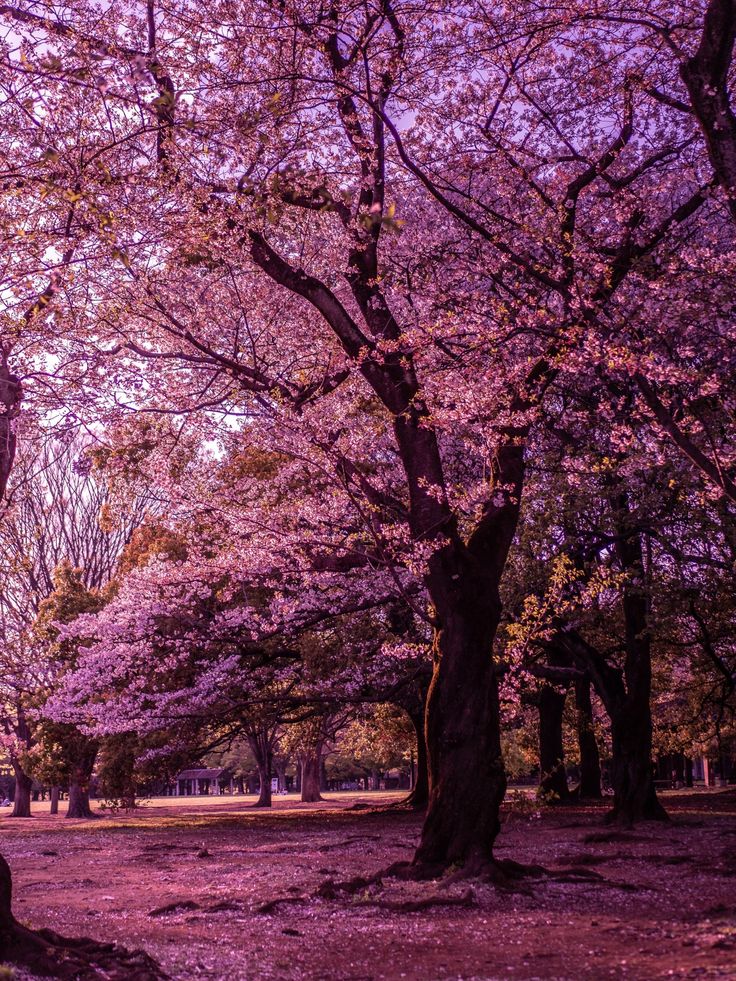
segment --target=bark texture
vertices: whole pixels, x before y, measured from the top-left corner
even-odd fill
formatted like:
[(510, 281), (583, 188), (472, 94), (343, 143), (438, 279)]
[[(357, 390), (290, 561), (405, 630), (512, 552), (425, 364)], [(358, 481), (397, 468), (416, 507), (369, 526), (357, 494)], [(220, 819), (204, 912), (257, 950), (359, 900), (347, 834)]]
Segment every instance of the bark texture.
[(88, 784), (82, 782), (78, 779), (70, 782), (68, 792), (68, 805), (66, 818), (81, 818), (88, 819), (94, 817), (90, 802), (89, 791)]
[(612, 749), (611, 778), (614, 791), (614, 806), (607, 819), (629, 825), (641, 820), (667, 820), (667, 815), (656, 794), (651, 756), (652, 748), (652, 729), (647, 665), (643, 666), (641, 672), (630, 670), (626, 685), (624, 672), (609, 665), (601, 654), (572, 630), (565, 633), (565, 641), (580, 663), (588, 666), (596, 689), (605, 707), (611, 723)]
[(27, 818), (31, 817), (31, 804), (32, 778), (26, 774), (18, 762), (14, 761), (13, 766), (15, 777), (15, 782), (14, 805), (12, 813), (12, 817), (18, 817)]
[(498, 692), (491, 651), (501, 607), (490, 584), (469, 564), (455, 564), (453, 556), (447, 556), (449, 569), (445, 570), (445, 580), (454, 586), (443, 611), (442, 625), (436, 632), (434, 643), (434, 672), (427, 699), (426, 724), (429, 782), (429, 801), (427, 814), (415, 860), (418, 865), (439, 866), (455, 863), (479, 867), (492, 861), (494, 841), (499, 831), (499, 809), (507, 788), (501, 752)]
[(91, 808), (89, 795), (91, 778), (98, 752), (99, 746), (98, 742), (84, 737), (80, 734), (76, 734), (73, 738), (69, 740), (69, 748), (74, 751), (69, 762), (69, 777), (67, 818), (82, 818), (87, 819), (95, 817)]
[(565, 768), (563, 738), (563, 717), (567, 693), (559, 691), (549, 684), (544, 684), (539, 695), (539, 730), (540, 792), (549, 803), (565, 803), (570, 797)]
[(271, 776), (273, 769), (273, 748), (275, 740), (276, 730), (261, 726), (257, 726), (246, 730), (248, 741), (255, 758), (259, 777), (259, 797), (255, 805), (257, 807), (271, 807), (272, 802)]
[(729, 74), (736, 37), (736, 0), (710, 0), (706, 10), (699, 47), (692, 57), (683, 62), (680, 71), (689, 93), (692, 108), (704, 136), (714, 174), (727, 197), (728, 206), (732, 217), (736, 222), (736, 119), (731, 104), (729, 90)]
[(259, 765), (258, 769), (259, 781), (259, 797), (255, 806), (260, 807), (272, 807), (272, 793), (270, 768), (264, 765)]
[(590, 685), (590, 679), (586, 676), (575, 680), (575, 691), (576, 721), (580, 763), (580, 781), (577, 795), (582, 799), (600, 799), (602, 795), (600, 757), (594, 729)]
[(611, 721), (612, 755), (611, 775), (614, 792), (614, 805), (607, 819), (629, 826), (640, 820), (667, 820), (667, 815), (656, 794), (652, 761), (651, 670), (651, 638), (649, 626), (650, 599), (647, 570), (644, 563), (639, 520), (631, 512), (625, 491), (611, 500), (617, 536), (615, 547), (621, 570), (626, 576), (622, 594), (624, 629), (624, 660), (622, 669), (613, 667), (602, 654), (573, 631), (563, 632), (560, 641), (577, 663), (588, 672)]
[(623, 493), (618, 502), (621, 519), (619, 540), (616, 547), (621, 566), (628, 576), (623, 592), (623, 606), (625, 630), (625, 654), (623, 677), (626, 695), (615, 700), (615, 709), (611, 717), (613, 750), (612, 759), (612, 776), (614, 791), (614, 806), (610, 818), (628, 824), (644, 819), (666, 819), (667, 815), (656, 795), (652, 762), (651, 673), (651, 637), (649, 626), (650, 599), (644, 565), (640, 532), (632, 523), (627, 496)]
[(22, 391), (19, 378), (11, 372), (8, 361), (8, 355), (5, 349), (0, 345), (0, 501), (3, 498), (15, 457), (17, 441), (15, 429), (15, 422), (20, 412), (22, 397)]
[(301, 766), (301, 802), (317, 802), (323, 799), (320, 792), (321, 778), (322, 746), (320, 744), (304, 754)]
[(428, 760), (424, 724), (424, 714), (415, 711), (409, 713), (416, 734), (417, 748), (416, 770), (414, 784), (410, 793), (403, 804), (415, 810), (424, 810), (428, 806), (429, 796), (429, 785)]

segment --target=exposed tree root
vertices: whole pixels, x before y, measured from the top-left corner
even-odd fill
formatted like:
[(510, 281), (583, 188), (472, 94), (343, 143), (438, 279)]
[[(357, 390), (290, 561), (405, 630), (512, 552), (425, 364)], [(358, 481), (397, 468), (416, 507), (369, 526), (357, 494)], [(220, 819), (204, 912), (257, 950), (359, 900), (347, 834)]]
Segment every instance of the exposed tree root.
[[(568, 883), (592, 884), (637, 891), (639, 887), (608, 880), (592, 869), (575, 867), (551, 870), (539, 865), (524, 865), (506, 859), (471, 863), (451, 871), (444, 865), (419, 864), (414, 862), (397, 862), (369, 877), (359, 876), (340, 882), (328, 877), (311, 895), (276, 898), (259, 906), (255, 912), (272, 915), (283, 905), (303, 904), (315, 899), (333, 901), (364, 894), (357, 905), (374, 907), (397, 912), (416, 912), (436, 906), (476, 906), (477, 900), (474, 891), (469, 887), (461, 896), (447, 896), (444, 891), (456, 883), (470, 880), (483, 884), (491, 884), (500, 890), (508, 891), (515, 890), (531, 895), (528, 880)], [(439, 879), (438, 887), (443, 893), (418, 899), (400, 900), (379, 899), (375, 895), (383, 890), (385, 879), (396, 879), (402, 881), (423, 881)]]
[(211, 913), (227, 911), (236, 911), (242, 909), (242, 904), (233, 900), (223, 900), (208, 906), (203, 906), (195, 901), (191, 900), (179, 900), (151, 910), (147, 915), (152, 918), (157, 918), (170, 915), (174, 915), (185, 912), (196, 911), (202, 911), (207, 913)]
[(382, 888), (385, 879), (396, 879), (406, 881), (418, 881), (439, 880), (439, 888), (444, 890), (459, 882), (475, 881), (482, 884), (490, 884), (500, 890), (530, 893), (529, 880), (541, 882), (593, 883), (618, 888), (629, 888), (628, 884), (608, 880), (599, 873), (587, 868), (569, 868), (554, 870), (538, 865), (523, 865), (508, 859), (472, 862), (458, 868), (450, 869), (443, 865), (426, 863), (406, 862), (396, 863), (370, 877), (358, 877), (340, 882), (330, 878), (323, 882), (313, 895), (316, 899), (334, 899), (373, 889), (377, 891)]
[[(372, 889), (377, 892), (383, 888), (381, 877), (375, 876), (368, 879), (361, 877), (339, 882), (328, 879), (310, 896), (276, 898), (258, 907), (257, 912), (263, 914), (271, 914), (277, 911), (280, 906), (290, 904), (303, 904), (311, 899), (334, 900), (355, 895)], [(452, 906), (469, 908), (477, 905), (475, 894), (469, 887), (461, 896), (450, 896), (437, 894), (417, 899), (401, 900), (378, 899), (371, 896), (361, 898), (357, 905), (361, 907), (374, 907), (394, 912), (419, 912), (437, 906)]]
[(164, 981), (168, 977), (154, 960), (142, 950), (129, 951), (113, 943), (102, 943), (86, 938), (65, 938), (50, 930), (31, 931), (15, 923), (3, 953), (4, 958), (11, 964), (25, 968), (38, 975), (51, 977), (64, 981), (140, 981)]
[(428, 804), (428, 798), (427, 793), (416, 793), (412, 790), (408, 795), (400, 800), (372, 808), (375, 813), (389, 813), (393, 812), (412, 813), (420, 813), (427, 810)]
[(358, 892), (362, 892), (372, 887), (382, 889), (382, 873), (367, 878), (360, 876), (340, 882), (336, 882), (331, 878), (322, 883), (313, 894), (313, 898), (327, 899), (331, 900), (336, 899), (341, 895), (354, 895)]
[(255, 911), (260, 914), (269, 915), (276, 912), (281, 905), (288, 905), (301, 904), (307, 902), (310, 897), (301, 896), (299, 897), (286, 897), (276, 898), (258, 906)]
[(148, 916), (152, 918), (157, 918), (177, 913), (203, 909), (200, 904), (192, 900), (179, 900), (173, 902), (149, 911)]
[(88, 938), (66, 938), (48, 929), (33, 931), (18, 923), (11, 911), (12, 880), (10, 870), (4, 859), (0, 855), (0, 952), (5, 960), (13, 965), (24, 968), (37, 975), (51, 977), (64, 981), (163, 981), (168, 977), (154, 960), (142, 950), (129, 951), (113, 943), (101, 943)]
[(512, 889), (524, 880), (555, 875), (540, 866), (525, 866), (510, 860), (470, 863), (450, 871), (446, 864), (436, 863), (398, 862), (370, 877), (357, 877), (339, 883), (329, 878), (313, 893), (316, 898), (335, 899), (342, 895), (352, 895), (372, 888), (382, 889), (384, 879), (397, 879), (403, 881), (418, 881), (441, 880), (440, 887), (444, 889), (460, 881), (475, 880), (492, 884), (503, 889)]
[(243, 908), (241, 903), (233, 900), (222, 900), (206, 908), (206, 912), (224, 912), (239, 911)]

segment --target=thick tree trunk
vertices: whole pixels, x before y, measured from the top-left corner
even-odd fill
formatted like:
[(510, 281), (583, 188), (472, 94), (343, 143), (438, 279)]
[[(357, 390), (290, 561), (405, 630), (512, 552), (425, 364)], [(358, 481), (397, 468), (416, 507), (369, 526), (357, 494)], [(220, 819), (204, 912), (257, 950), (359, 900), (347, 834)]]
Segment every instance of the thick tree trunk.
[(692, 57), (682, 62), (680, 72), (689, 92), (692, 110), (700, 125), (706, 142), (715, 177), (723, 188), (732, 217), (736, 222), (736, 119), (729, 99), (729, 75), (736, 36), (736, 2), (732, 0), (709, 0), (706, 10), (698, 49)]
[(456, 591), (452, 597), (454, 609), (446, 609), (434, 640), (434, 672), (428, 695), (426, 713), (426, 737), (429, 778), (429, 803), (420, 844), (414, 859), (415, 865), (440, 868), (452, 864), (462, 864), (471, 870), (489, 864), (493, 858), (493, 843), (500, 829), (499, 810), (505, 794), (506, 782), (501, 750), (498, 690), (492, 657), (492, 644), (500, 616), (500, 602), (493, 603), (493, 590), (478, 576), (472, 579), (450, 569), (449, 579)]
[(566, 698), (566, 694), (556, 690), (550, 685), (546, 684), (541, 687), (539, 698), (539, 729), (540, 793), (550, 803), (566, 802), (569, 798), (569, 792), (565, 768), (562, 724)]
[(54, 815), (58, 814), (59, 806), (59, 799), (60, 789), (57, 785), (51, 788), (50, 795), (50, 814)]
[(257, 765), (259, 780), (259, 797), (255, 805), (257, 807), (272, 807), (272, 801), (271, 776), (273, 767), (273, 752), (274, 732), (267, 729), (258, 728), (248, 732), (247, 737)]
[(614, 791), (614, 806), (606, 819), (629, 825), (639, 820), (655, 819), (666, 820), (667, 815), (656, 796), (651, 758), (652, 748), (652, 726), (649, 699), (650, 688), (647, 679), (650, 668), (645, 649), (637, 653), (644, 656), (640, 674), (636, 672), (638, 658), (626, 658), (629, 668), (626, 685), (621, 671), (611, 667), (600, 653), (572, 630), (561, 636), (570, 652), (580, 665), (590, 672), (597, 692), (604, 704), (611, 723), (612, 744), (611, 779)]
[(15, 782), (14, 805), (11, 817), (31, 818), (31, 808), (32, 778), (26, 774), (18, 763), (14, 761), (13, 766), (15, 777)]
[(88, 779), (82, 774), (73, 775), (69, 785), (68, 798), (67, 818), (82, 818), (87, 819), (95, 817), (90, 804)]
[(610, 665), (602, 655), (573, 631), (566, 631), (561, 638), (572, 656), (588, 671), (611, 721), (612, 749), (611, 776), (614, 792), (614, 806), (606, 819), (629, 826), (640, 820), (667, 820), (667, 815), (656, 795), (652, 762), (651, 674), (651, 638), (649, 625), (650, 599), (648, 583), (649, 570), (645, 568), (639, 523), (641, 518), (632, 514), (626, 492), (621, 492), (611, 498), (617, 534), (616, 551), (625, 580), (622, 601), (625, 631), (625, 655), (623, 671)]
[(651, 674), (651, 637), (649, 626), (650, 599), (645, 570), (640, 531), (631, 527), (632, 519), (626, 494), (621, 494), (618, 501), (621, 518), (619, 529), (620, 535), (616, 548), (622, 567), (628, 577), (623, 591), (626, 655), (624, 666), (625, 695), (614, 703), (611, 714), (612, 740), (612, 779), (614, 790), (614, 807), (608, 819), (629, 825), (639, 820), (667, 820), (667, 815), (656, 795), (652, 762)]
[(575, 679), (575, 692), (577, 734), (580, 762), (580, 784), (577, 792), (580, 799), (600, 799), (602, 795), (601, 786), (601, 773), (599, 752), (594, 730), (590, 684), (589, 677)]
[(272, 807), (272, 795), (270, 766), (259, 764), (258, 768), (259, 782), (259, 797), (255, 805), (257, 807)]
[(98, 741), (84, 738), (75, 741), (75, 752), (73, 757), (69, 762), (69, 780), (67, 818), (83, 818), (88, 819), (94, 817), (90, 804), (89, 789), (92, 775), (99, 748)]
[(627, 703), (611, 718), (612, 752), (612, 782), (614, 790), (614, 805), (607, 820), (620, 822), (628, 826), (640, 820), (667, 820), (667, 815), (656, 794), (652, 761), (652, 730), (650, 713), (635, 704)]
[(524, 441), (526, 430), (509, 428), (505, 433), (507, 441), (500, 446), (493, 461), (493, 480), (498, 488), (466, 545), (454, 542), (434, 554), (429, 562), (428, 588), (437, 621), (433, 646), (433, 674), (426, 705), (426, 736), (429, 778), (429, 804), (414, 865), (446, 867), (457, 862), (470, 870), (493, 864), (493, 845), (500, 829), (499, 813), (507, 785), (502, 755), (498, 682), (493, 657), (493, 645), (501, 616), (500, 583), (517, 526), (524, 475)]
[(321, 744), (306, 754), (303, 758), (302, 765), (301, 802), (317, 802), (323, 799), (320, 792), (321, 774)]
[(12, 882), (10, 869), (4, 858), (0, 854), (0, 957), (4, 957), (4, 952), (9, 948), (14, 922), (11, 906)]

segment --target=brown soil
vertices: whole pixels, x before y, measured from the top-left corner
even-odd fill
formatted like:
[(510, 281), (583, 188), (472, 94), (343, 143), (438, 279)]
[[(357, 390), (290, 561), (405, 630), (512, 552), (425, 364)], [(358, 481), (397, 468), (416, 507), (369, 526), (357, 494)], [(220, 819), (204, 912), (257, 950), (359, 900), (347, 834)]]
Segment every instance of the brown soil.
[[(336, 795), (321, 804), (303, 806), (278, 798), (271, 813), (254, 809), (240, 797), (214, 803), (193, 800), (143, 808), (132, 816), (110, 815), (95, 821), (73, 821), (42, 815), (29, 820), (0, 818), (0, 849), (10, 862), (16, 881), (15, 915), (29, 925), (147, 949), (175, 979), (323, 979), (327, 981), (470, 979), (736, 978), (736, 792), (665, 794), (671, 825), (644, 825), (629, 833), (603, 827), (603, 806), (539, 810), (522, 797), (505, 807), (504, 829), (498, 843), (498, 857), (545, 865), (552, 875), (510, 891), (456, 877), (451, 884), (392, 880), (360, 886), (353, 892), (324, 888), (320, 899), (313, 896), (326, 880), (341, 882), (365, 876), (411, 856), (421, 824), (420, 816), (394, 811), (348, 810), (357, 796)], [(375, 804), (373, 794), (360, 799)]]

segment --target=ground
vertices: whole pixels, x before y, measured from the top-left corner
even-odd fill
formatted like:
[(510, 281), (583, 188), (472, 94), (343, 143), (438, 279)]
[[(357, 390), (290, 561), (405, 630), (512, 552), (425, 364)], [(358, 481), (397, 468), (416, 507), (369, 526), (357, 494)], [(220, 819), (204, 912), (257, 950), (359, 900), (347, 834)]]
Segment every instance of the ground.
[[(153, 800), (132, 815), (108, 814), (93, 822), (50, 817), (42, 804), (33, 820), (0, 818), (1, 849), (14, 869), (17, 917), (30, 925), (145, 948), (173, 979), (316, 979), (342, 981), (465, 979), (736, 978), (736, 792), (665, 794), (673, 822), (620, 833), (603, 827), (603, 807), (539, 808), (520, 794), (505, 805), (498, 855), (526, 863), (540, 863), (556, 874), (573, 868), (575, 875), (531, 881), (525, 893), (465, 882), (413, 884), (389, 880), (348, 893), (324, 888), (330, 899), (313, 896), (326, 880), (338, 882), (368, 875), (411, 855), (422, 823), (418, 816), (350, 808), (385, 802), (389, 795), (330, 795), (322, 805), (301, 805), (292, 797), (277, 798), (272, 812), (252, 809), (252, 798)], [(598, 873), (602, 878), (574, 880), (588, 872)]]

